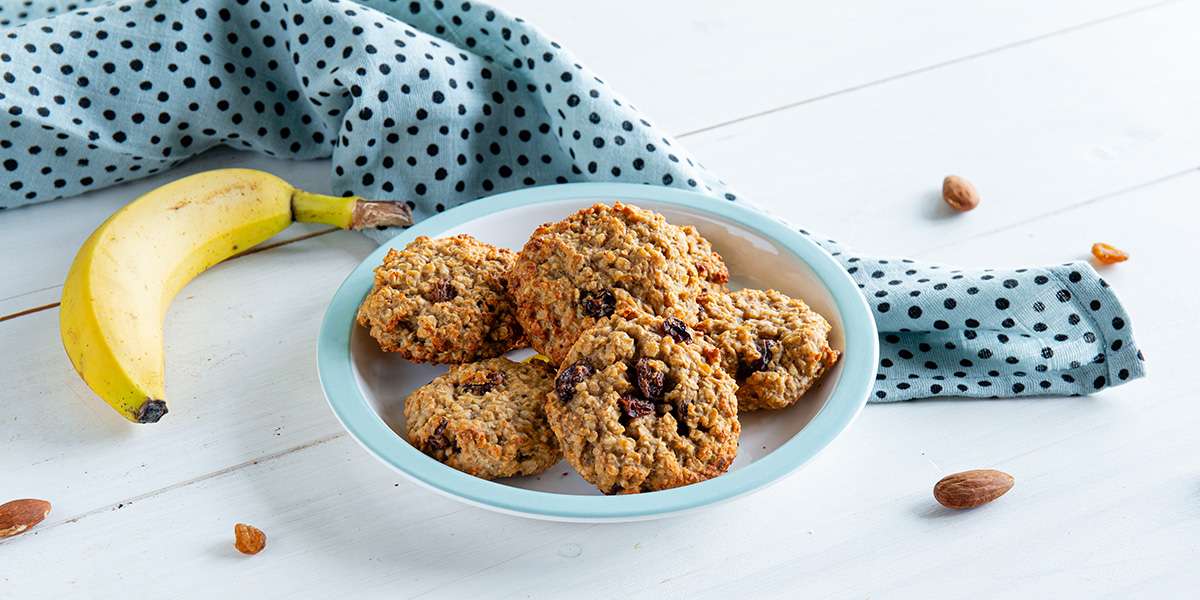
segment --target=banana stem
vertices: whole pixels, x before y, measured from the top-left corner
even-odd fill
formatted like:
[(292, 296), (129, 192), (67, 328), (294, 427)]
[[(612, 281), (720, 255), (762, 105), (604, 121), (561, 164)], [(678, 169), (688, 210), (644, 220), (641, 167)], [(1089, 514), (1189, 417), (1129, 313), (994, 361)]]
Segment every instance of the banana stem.
[(301, 190), (295, 190), (291, 199), (292, 213), (294, 221), (329, 224), (340, 228), (358, 230), (372, 227), (407, 226), (412, 224), (411, 212), (408, 206), (402, 202), (369, 201), (356, 197), (339, 197), (312, 193)]
[(370, 201), (358, 199), (354, 205), (351, 228), (357, 230), (375, 227), (408, 226), (413, 224), (410, 207), (404, 202)]

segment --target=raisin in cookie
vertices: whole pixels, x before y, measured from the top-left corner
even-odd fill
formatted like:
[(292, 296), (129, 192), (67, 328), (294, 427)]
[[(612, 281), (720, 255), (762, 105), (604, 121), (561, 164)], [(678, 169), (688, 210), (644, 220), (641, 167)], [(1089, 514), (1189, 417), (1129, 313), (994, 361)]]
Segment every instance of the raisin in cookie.
[(699, 299), (702, 318), (697, 328), (705, 334), (721, 349), (722, 365), (738, 381), (739, 410), (781, 409), (794, 404), (839, 358), (840, 354), (829, 346), (830, 323), (800, 300), (791, 298), (775, 290), (745, 289), (728, 294), (711, 294)]
[(507, 278), (515, 257), (513, 251), (488, 245), (464, 234), (435, 240), (424, 236), (416, 238), (401, 251), (390, 249), (381, 266), (375, 269), (374, 287), (359, 309), (358, 322), (368, 328), (383, 350), (397, 353), (415, 362), (461, 363), (498, 356), (521, 345), (523, 340), (512, 302), (506, 294)]
[(546, 414), (565, 456), (582, 477), (607, 494), (632, 493), (665, 489), (702, 481), (723, 474), (736, 457), (740, 432), (735, 382), (721, 369), (716, 348), (678, 319), (658, 317), (632, 310), (623, 310), (582, 333), (570, 351), (555, 380), (555, 390), (546, 401)]
[[(719, 279), (724, 271), (720, 258), (698, 235), (690, 239), (682, 228), (667, 223), (662, 215), (618, 202), (611, 206), (600, 204), (579, 211), (560, 222), (541, 225), (519, 253), (509, 280), (509, 290), (517, 307), (517, 317), (529, 337), (530, 345), (559, 365), (580, 333), (624, 305), (662, 316), (674, 316), (688, 320), (694, 319), (697, 296), (707, 290), (709, 276)], [(701, 274), (696, 257), (701, 258), (706, 274)]]
[(404, 410), (408, 441), (426, 454), (458, 470), (486, 479), (539, 474), (561, 459), (558, 443), (548, 425), (544, 410), (545, 400), (552, 389), (555, 373), (552, 368), (541, 362), (516, 363), (505, 358), (495, 358), (473, 363), (451, 366), (448, 372), (416, 390), (405, 400)]

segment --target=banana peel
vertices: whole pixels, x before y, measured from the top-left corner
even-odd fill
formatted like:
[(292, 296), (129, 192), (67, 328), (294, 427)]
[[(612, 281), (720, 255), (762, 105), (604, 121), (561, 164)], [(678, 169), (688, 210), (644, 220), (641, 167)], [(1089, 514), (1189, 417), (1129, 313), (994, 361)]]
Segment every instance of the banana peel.
[(188, 282), (212, 266), (273, 237), (295, 221), (321, 223), (348, 229), (411, 224), (411, 215), (405, 203), (373, 202), (354, 197), (336, 197), (306, 192), (269, 173), (247, 169), (221, 169), (188, 176), (148, 192), (113, 214), (90, 236), (77, 253), (64, 285), (60, 311), (60, 331), (65, 350), (77, 372), (94, 392), (125, 418), (136, 423), (155, 423), (168, 412), (164, 384), (163, 319), (174, 297)]

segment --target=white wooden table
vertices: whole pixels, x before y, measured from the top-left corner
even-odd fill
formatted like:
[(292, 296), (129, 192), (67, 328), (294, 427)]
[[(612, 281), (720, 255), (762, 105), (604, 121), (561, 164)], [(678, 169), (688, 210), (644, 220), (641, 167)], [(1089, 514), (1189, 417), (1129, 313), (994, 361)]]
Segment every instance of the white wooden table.
[[(343, 277), (373, 248), (361, 235), (295, 226), (262, 251), (220, 265), (182, 291), (167, 318), (168, 384), (174, 400), (170, 417), (155, 426), (132, 427), (92, 395), (71, 369), (58, 340), (56, 299), (77, 245), (116, 207), (173, 176), (231, 164), (267, 168), (316, 191), (328, 188), (327, 162), (286, 163), (227, 152), (210, 154), (170, 174), (71, 200), (0, 214), (0, 498), (37, 497), (53, 501), (53, 514), (31, 533), (0, 542), (0, 598), (606, 597), (1195, 597), (1200, 578), (1200, 348), (1197, 222), (1200, 210), (1200, 3), (1138, 0), (942, 0), (767, 3), (619, 1), (585, 14), (580, 4), (512, 0), (506, 7), (541, 25), (685, 142), (704, 162), (750, 197), (792, 220), (863, 249), (978, 267), (1084, 259), (1092, 241), (1109, 241), (1132, 252), (1132, 261), (1103, 270), (1131, 311), (1151, 376), (1093, 397), (921, 402), (868, 407), (852, 428), (805, 470), (756, 495), (692, 516), (630, 525), (577, 525), (530, 521), (470, 508), (419, 489), (372, 459), (345, 435), (324, 403), (315, 370), (314, 344), (324, 306)], [(1017, 485), (1004, 499), (976, 511), (950, 513), (932, 502), (931, 485), (945, 473), (991, 466), (1013, 473)], [(985, 198), (979, 210), (950, 219), (938, 204), (941, 177), (953, 171), (974, 181)], [(248, 559), (231, 550), (232, 524), (253, 522), (270, 536), (266, 552)]]

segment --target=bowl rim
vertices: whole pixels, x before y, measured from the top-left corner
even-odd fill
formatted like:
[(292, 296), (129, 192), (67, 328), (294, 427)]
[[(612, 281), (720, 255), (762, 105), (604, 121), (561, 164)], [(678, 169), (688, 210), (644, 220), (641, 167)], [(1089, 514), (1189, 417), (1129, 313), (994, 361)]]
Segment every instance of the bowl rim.
[[(866, 403), (874, 381), (879, 348), (874, 318), (856, 283), (831, 255), (791, 225), (747, 206), (684, 190), (645, 185), (612, 183), (573, 183), (518, 190), (482, 198), (425, 219), (385, 243), (361, 261), (338, 288), (328, 306), (321, 325), (317, 347), (318, 376), (328, 404), (347, 432), (373, 456), (422, 486), (464, 502), (499, 512), (542, 519), (574, 521), (628, 521), (679, 514), (733, 499), (768, 486), (808, 463), (851, 424)], [(772, 452), (741, 468), (707, 481), (658, 492), (615, 496), (574, 495), (530, 490), (485, 480), (457, 471), (421, 453), (387, 425), (363, 395), (357, 383), (349, 347), (358, 307), (373, 285), (373, 270), (390, 247), (401, 247), (420, 235), (436, 236), (449, 229), (495, 212), (523, 206), (582, 199), (610, 198), (634, 204), (642, 200), (668, 205), (738, 224), (765, 236), (808, 265), (829, 293), (841, 316), (846, 351), (840, 376), (826, 402), (805, 427)]]

